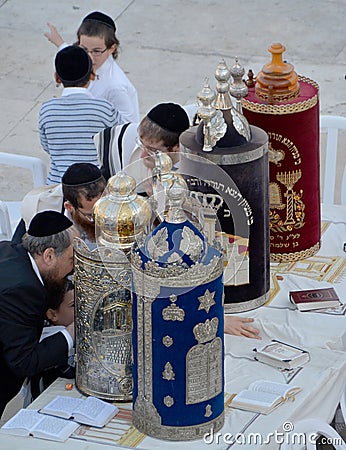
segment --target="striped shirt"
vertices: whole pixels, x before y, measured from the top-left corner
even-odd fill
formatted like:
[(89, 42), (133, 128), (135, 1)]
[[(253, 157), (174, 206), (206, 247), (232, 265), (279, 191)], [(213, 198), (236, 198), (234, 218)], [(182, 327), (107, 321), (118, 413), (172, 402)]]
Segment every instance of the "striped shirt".
[(64, 88), (61, 98), (54, 98), (42, 104), (39, 116), (39, 128), (41, 145), (50, 156), (50, 166), (47, 183), (51, 184), (60, 183), (63, 175), (69, 166), (74, 163), (87, 162), (99, 166), (97, 152), (93, 140), (93, 136), (105, 128), (114, 126), (123, 122), (120, 113), (106, 100), (93, 98), (86, 88)]

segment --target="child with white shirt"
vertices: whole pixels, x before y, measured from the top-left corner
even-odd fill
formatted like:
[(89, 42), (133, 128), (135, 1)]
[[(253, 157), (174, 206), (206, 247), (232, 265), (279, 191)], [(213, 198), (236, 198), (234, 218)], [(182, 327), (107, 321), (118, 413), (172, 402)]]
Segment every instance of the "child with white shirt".
[[(83, 48), (87, 51), (92, 61), (93, 67), (96, 77), (90, 84), (89, 89), (95, 98), (103, 98), (109, 101), (119, 111), (125, 122), (139, 122), (139, 111), (137, 91), (123, 71), (116, 62), (118, 54), (119, 41), (116, 35), (116, 26), (112, 18), (101, 12), (96, 11), (87, 15), (83, 20), (77, 32), (77, 40), (76, 44)], [(55, 27), (50, 23), (47, 24), (51, 31), (44, 35), (60, 50), (67, 45)]]

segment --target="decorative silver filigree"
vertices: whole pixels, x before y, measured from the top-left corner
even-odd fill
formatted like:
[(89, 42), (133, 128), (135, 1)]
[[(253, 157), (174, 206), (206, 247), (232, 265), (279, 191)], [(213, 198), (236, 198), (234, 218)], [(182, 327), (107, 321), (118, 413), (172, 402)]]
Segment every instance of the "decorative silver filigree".
[(223, 368), (222, 359), (222, 340), (217, 336), (212, 342), (205, 344), (198, 344), (192, 347), (188, 352), (186, 356), (186, 404), (194, 404), (211, 399), (222, 392), (222, 372)]
[[(167, 267), (162, 267), (154, 261), (145, 262), (144, 273), (142, 267), (142, 262), (139, 253), (133, 253), (131, 259), (133, 271), (137, 269), (143, 273), (144, 279), (151, 278), (161, 279), (163, 284), (170, 286), (179, 286), (184, 287), (193, 286), (210, 281), (218, 277), (223, 270), (223, 258), (213, 257), (208, 264), (203, 264), (203, 262), (198, 262), (192, 266), (188, 267), (181, 265), (170, 265)], [(136, 286), (136, 289), (140, 289), (140, 286)]]
[(173, 370), (172, 366), (170, 362), (167, 362), (165, 365), (164, 372), (163, 370), (162, 375), (163, 379), (168, 380), (168, 381), (175, 380), (175, 374)]
[(171, 337), (167, 335), (168, 336), (164, 336), (162, 339), (163, 344), (168, 348), (172, 345), (173, 345), (173, 341), (172, 337)]
[(206, 417), (210, 417), (213, 414), (212, 409), (210, 404), (208, 404), (207, 406), (206, 404), (205, 412), (204, 416)]
[(163, 401), (166, 406), (169, 407), (173, 406), (174, 402), (174, 398), (168, 395), (166, 396), (165, 396)]
[(235, 108), (232, 108), (231, 111), (233, 122), (233, 124), (238, 133), (242, 135), (246, 140), (248, 142), (250, 141), (251, 137), (251, 130), (248, 122), (244, 115), (240, 114)]
[(214, 91), (210, 88), (208, 80), (206, 80), (202, 90), (198, 93), (198, 100), (200, 107), (198, 110), (198, 115), (203, 121), (203, 126), (204, 140), (203, 151), (210, 152), (216, 144), (218, 140), (224, 136), (227, 130), (227, 125), (224, 119), (221, 111), (215, 109), (214, 105), (215, 97)]
[(156, 260), (164, 255), (169, 252), (168, 239), (168, 233), (167, 228), (161, 228), (155, 235), (151, 236), (149, 240), (148, 241), (148, 250), (150, 258), (154, 260)]
[[(132, 297), (130, 289), (132, 280), (130, 266), (126, 257), (123, 261), (124, 254), (110, 249), (101, 248), (89, 251), (82, 241), (76, 238), (74, 245), (74, 275), (76, 312), (75, 316), (76, 344), (76, 385), (83, 392), (87, 394), (110, 400), (130, 401), (132, 397), (132, 320), (131, 316), (132, 302)], [(102, 260), (107, 260), (107, 268)]]
[(216, 292), (210, 292), (208, 289), (204, 292), (206, 293), (202, 296), (198, 297), (198, 299), (200, 302), (198, 309), (199, 310), (205, 309), (206, 312), (209, 313), (210, 308), (216, 303), (214, 299), (215, 293)]
[(167, 262), (171, 264), (173, 263), (177, 264), (181, 264), (182, 263), (182, 259), (180, 255), (178, 253), (174, 252), (173, 253), (172, 252), (168, 258), (167, 257)]
[(180, 250), (185, 254), (187, 254), (195, 263), (200, 258), (203, 251), (204, 245), (203, 247), (203, 242), (199, 235), (195, 234), (191, 228), (184, 226), (182, 232), (182, 238), (180, 244)]
[(162, 316), (164, 320), (169, 321), (178, 321), (182, 322), (185, 318), (185, 314), (184, 310), (179, 307), (174, 303), (172, 303), (172, 304), (162, 310)]
[(219, 321), (217, 317), (215, 317), (210, 320), (208, 319), (203, 323), (199, 323), (194, 326), (193, 331), (195, 337), (199, 344), (200, 343), (204, 343), (209, 341), (215, 338), (217, 332)]

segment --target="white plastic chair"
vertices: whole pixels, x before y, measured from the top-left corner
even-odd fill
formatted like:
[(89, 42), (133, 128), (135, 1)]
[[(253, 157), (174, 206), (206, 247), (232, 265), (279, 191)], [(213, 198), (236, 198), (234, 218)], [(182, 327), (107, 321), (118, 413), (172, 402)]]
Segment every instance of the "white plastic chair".
[(303, 433), (305, 436), (306, 450), (316, 450), (316, 443), (314, 438), (321, 435), (328, 439), (328, 442), (332, 444), (336, 450), (345, 450), (345, 443), (342, 438), (333, 427), (332, 427), (327, 423), (319, 419), (306, 419), (293, 423), (294, 429), (287, 434), (284, 439), (284, 443), (281, 444), (280, 450), (289, 450), (301, 448), (304, 442)]
[(343, 393), (342, 397), (340, 401), (340, 405), (344, 421), (346, 424), (346, 387), (345, 385), (345, 389)]
[[(35, 188), (46, 184), (47, 170), (43, 161), (36, 157), (0, 152), (0, 164), (10, 166), (22, 168), (29, 170), (32, 174), (33, 186)], [(0, 240), (7, 239), (11, 239), (13, 232), (21, 217), (21, 201), (8, 201), (2, 202), (2, 206), (0, 214), (1, 228)], [(8, 230), (8, 224), (10, 224), (10, 230)]]
[(12, 236), (12, 230), (8, 208), (5, 202), (1, 201), (0, 202), (0, 241), (3, 240), (10, 240)]
[(198, 108), (197, 104), (185, 104), (187, 105), (182, 105), (189, 117), (190, 125), (191, 126), (193, 125), (193, 121), (197, 112)]
[(0, 152), (0, 164), (18, 167), (27, 169), (31, 171), (33, 179), (34, 188), (41, 186), (46, 184), (47, 172), (46, 167), (42, 160), (36, 157)]
[[(346, 130), (346, 117), (327, 115), (320, 115), (320, 124), (321, 132), (326, 131), (327, 133), (326, 151), (325, 158), (325, 168), (323, 180), (324, 180), (323, 187), (323, 204), (334, 204), (335, 183), (337, 166), (338, 140), (339, 130)], [(341, 176), (342, 176), (341, 185), (341, 204), (346, 204), (346, 169), (344, 166)]]

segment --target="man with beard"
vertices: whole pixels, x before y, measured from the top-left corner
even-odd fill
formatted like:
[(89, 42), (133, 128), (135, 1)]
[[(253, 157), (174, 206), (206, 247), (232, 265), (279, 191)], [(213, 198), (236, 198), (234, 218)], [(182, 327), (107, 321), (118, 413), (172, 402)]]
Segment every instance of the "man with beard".
[(90, 247), (95, 241), (95, 226), (92, 214), (92, 210), (95, 203), (101, 196), (106, 186), (106, 182), (99, 168), (91, 163), (74, 163), (67, 169), (62, 178), (62, 183), (52, 186), (44, 186), (30, 191), (24, 198), (22, 202), (22, 213), (23, 219), (18, 226), (12, 239), (15, 242), (21, 242), (21, 237), (34, 214), (47, 209), (62, 212), (74, 223), (81, 235), (81, 237)]
[(0, 417), (7, 404), (19, 391), (25, 379), (45, 370), (65, 364), (69, 355), (73, 353), (74, 335), (74, 323), (70, 324), (63, 330), (39, 342), (44, 323), (50, 292), (56, 292), (65, 281), (66, 276), (70, 274), (73, 268), (73, 251), (72, 240), (79, 234), (70, 220), (64, 215), (55, 211), (45, 211), (35, 215), (31, 222), (27, 232), (24, 236), (21, 244), (5, 241), (0, 242), (0, 378), (1, 385), (0, 394)]

